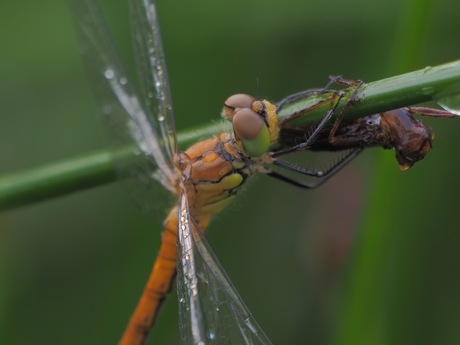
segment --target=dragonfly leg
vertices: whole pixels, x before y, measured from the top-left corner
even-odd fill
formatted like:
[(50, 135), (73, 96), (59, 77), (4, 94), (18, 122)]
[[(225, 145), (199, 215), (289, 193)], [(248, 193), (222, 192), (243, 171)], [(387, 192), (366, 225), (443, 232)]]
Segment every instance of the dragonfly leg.
[(407, 107), (408, 111), (413, 115), (432, 117), (453, 118), (458, 116), (448, 111), (447, 111), (439, 109), (428, 108), (424, 107)]
[(328, 93), (332, 93), (332, 96), (320, 101), (316, 104), (290, 116), (289, 120), (305, 115), (305, 114), (325, 105), (326, 103), (331, 102), (335, 95), (339, 91), (331, 90), (331, 86), (335, 84), (341, 85), (352, 86), (356, 86), (358, 82), (362, 84), (361, 80), (355, 81), (343, 79), (341, 76), (329, 76), (329, 81), (325, 87), (316, 89), (307, 89), (291, 95), (285, 98), (276, 104), (278, 114), (282, 110), (284, 106), (305, 98), (311, 97), (315, 95), (320, 95)]
[(350, 150), (347, 154), (326, 170), (312, 170), (299, 167), (284, 161), (277, 160), (272, 163), (281, 168), (306, 176), (312, 176), (320, 179), (316, 182), (312, 182), (300, 181), (292, 178), (288, 176), (282, 174), (275, 171), (271, 171), (267, 173), (267, 175), (280, 180), (301, 188), (310, 189), (316, 188), (321, 185), (341, 169), (353, 159), (363, 150), (363, 146), (359, 146)]
[[(287, 149), (282, 150), (272, 154), (272, 157), (276, 158), (296, 151), (302, 151), (308, 149), (318, 136), (327, 124), (335, 112), (340, 102), (345, 95), (344, 91), (336, 91), (330, 90), (332, 85), (337, 84), (355, 88), (346, 102), (340, 113), (335, 120), (328, 138), (329, 142), (333, 143), (335, 134), (344, 117), (350, 106), (356, 102), (356, 97), (358, 94), (363, 83), (361, 80), (348, 80), (344, 79), (340, 76), (329, 76), (329, 83), (322, 89), (310, 90), (306, 90), (303, 95), (304, 97), (308, 95), (319, 94), (328, 92), (332, 92), (332, 96), (323, 101), (319, 102), (313, 106), (306, 109), (290, 117), (290, 121), (294, 117), (302, 116), (311, 111), (328, 103), (332, 104), (330, 108), (308, 136), (304, 142), (293, 146)], [(293, 96), (294, 99), (301, 98), (302, 92)], [(289, 96), (288, 101), (281, 101), (282, 105), (288, 104), (287, 103), (292, 100)]]
[(272, 164), (277, 166), (283, 169), (287, 170), (307, 176), (311, 176), (320, 178), (324, 176), (326, 176), (325, 175), (329, 169), (325, 170), (316, 170), (303, 168), (285, 161), (281, 160), (274, 160)]
[(354, 86), (358, 86), (357, 83), (362, 84), (362, 81), (358, 80), (358, 81), (344, 79), (340, 76), (329, 76), (329, 81), (324, 88), (310, 89), (304, 90), (294, 94), (290, 95), (282, 100), (276, 104), (278, 114), (285, 105), (292, 103), (301, 99), (310, 97), (314, 95), (320, 95), (326, 93), (331, 92), (331, 86), (335, 84), (347, 86), (349, 87)]
[[(273, 158), (279, 157), (293, 152), (299, 151), (303, 151), (309, 148), (316, 139), (330, 119), (334, 113), (340, 101), (344, 97), (344, 93), (340, 91), (334, 91), (332, 96), (328, 99), (322, 102), (318, 103), (322, 106), (326, 103), (331, 103), (331, 107), (316, 126), (305, 141), (299, 144), (293, 146), (287, 149), (282, 150), (272, 153)], [(309, 108), (305, 111), (308, 112), (312, 110), (312, 108)]]
[(312, 96), (315, 95), (319, 95), (329, 91), (330, 90), (320, 89), (307, 89), (294, 94), (290, 95), (282, 100), (276, 104), (278, 114), (281, 111), (285, 105), (290, 104), (301, 99), (307, 98)]
[(355, 147), (359, 146), (364, 148), (370, 144), (377, 137), (377, 133), (371, 133), (364, 134), (358, 133), (354, 135), (349, 133), (345, 133), (342, 137), (341, 135), (335, 136), (333, 142), (330, 143), (335, 146), (347, 148)]
[(332, 85), (336, 84), (345, 86), (350, 87), (358, 87), (362, 85), (364, 83), (360, 80), (353, 80), (343, 79), (342, 76), (329, 76), (329, 80), (328, 84), (324, 87), (324, 90), (329, 90)]
[[(315, 95), (328, 94), (328, 96), (314, 104), (313, 105), (300, 110), (292, 114), (288, 117), (284, 119), (279, 123), (281, 127), (287, 126), (287, 123), (297, 118), (302, 117), (311, 112), (319, 108), (327, 106), (327, 104), (331, 104), (330, 109), (334, 107), (333, 103), (341, 92), (342, 91), (335, 91), (323, 89), (316, 89), (314, 90), (310, 90), (302, 91), (301, 93), (290, 96), (280, 102), (284, 102), (286, 99), (285, 105), (293, 101), (293, 100), (305, 98)], [(278, 104), (277, 109), (278, 114), (281, 110), (281, 109)]]
[(330, 77), (331, 83), (336, 83), (355, 87), (355, 89), (347, 100), (343, 108), (340, 113), (337, 117), (335, 121), (329, 134), (329, 138), (328, 139), (331, 144), (334, 143), (335, 138), (335, 134), (343, 119), (350, 106), (356, 102), (356, 97), (359, 92), (361, 87), (363, 84), (362, 80), (352, 81), (343, 79), (339, 76), (337, 77)]

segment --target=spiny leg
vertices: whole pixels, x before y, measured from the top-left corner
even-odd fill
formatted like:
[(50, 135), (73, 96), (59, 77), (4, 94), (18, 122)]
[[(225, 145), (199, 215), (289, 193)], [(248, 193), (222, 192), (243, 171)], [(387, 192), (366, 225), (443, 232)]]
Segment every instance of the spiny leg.
[[(302, 168), (285, 161), (274, 159), (272, 164), (284, 169), (306, 176), (311, 176), (320, 178), (319, 182), (311, 183), (296, 180), (287, 176), (271, 170), (268, 175), (299, 187), (308, 189), (315, 188), (321, 185), (354, 158), (362, 151), (363, 146), (359, 145), (352, 149), (342, 158), (326, 170), (314, 170)], [(272, 158), (276, 158), (293, 152), (306, 150), (312, 145), (322, 130), (334, 113), (340, 101), (344, 97), (344, 93), (340, 91), (334, 91), (333, 95), (326, 101), (332, 103), (331, 107), (312, 132), (308, 137), (306, 141), (287, 149), (276, 152), (272, 154)], [(359, 80), (353, 81), (343, 79), (339, 76), (334, 77), (329, 77), (330, 81), (325, 87), (319, 91), (307, 91), (304, 95), (310, 92), (310, 94), (328, 92), (330, 88), (333, 84), (345, 85), (350, 87), (355, 86), (356, 88), (348, 99), (342, 110), (335, 121), (329, 136), (329, 140), (331, 140), (350, 106), (355, 102), (355, 98), (363, 82)], [(293, 98), (300, 98), (302, 93), (293, 96)], [(306, 113), (313, 109), (308, 108)], [(326, 102), (320, 102), (322, 106)]]
[(324, 89), (312, 89), (304, 90), (286, 97), (276, 104), (278, 114), (281, 111), (285, 105), (290, 104), (298, 100), (310, 97), (314, 95), (319, 95), (329, 91), (327, 90), (323, 88)]
[(324, 183), (353, 159), (363, 150), (363, 146), (357, 146), (349, 151), (347, 154), (326, 170), (315, 170), (305, 169), (301, 167), (296, 166), (287, 162), (277, 160), (273, 162), (273, 164), (286, 170), (292, 171), (301, 175), (307, 176), (311, 176), (319, 178), (318, 182), (311, 182), (299, 181), (287, 176), (277, 172), (273, 171), (268, 172), (267, 175), (280, 180), (301, 188), (310, 189), (316, 188)]
[(337, 117), (333, 125), (329, 135), (328, 139), (330, 143), (334, 143), (334, 137), (337, 130), (344, 118), (344, 117), (350, 106), (356, 102), (355, 98), (360, 90), (360, 89), (363, 84), (361, 80), (354, 81), (342, 79), (341, 77), (330, 77), (332, 83), (336, 83), (355, 87), (355, 89), (347, 100), (343, 108), (340, 113)]
[[(309, 148), (323, 129), (330, 119), (334, 113), (340, 101), (344, 95), (342, 92), (334, 92), (332, 96), (326, 101), (333, 104), (318, 124), (313, 131), (305, 141), (299, 144), (293, 146), (287, 149), (282, 150), (275, 152), (271, 154), (272, 158), (278, 157), (294, 152), (299, 151), (303, 151)], [(322, 106), (325, 102), (321, 102)], [(312, 109), (310, 108), (307, 110), (309, 111)]]
[[(308, 149), (315, 140), (331, 118), (345, 94), (341, 91), (333, 91), (332, 96), (324, 101), (318, 103), (314, 106), (306, 109), (298, 114), (295, 114), (295, 117), (301, 116), (306, 114), (328, 102), (331, 102), (331, 107), (305, 141), (290, 148), (273, 153), (271, 157), (275, 158), (297, 151), (302, 151)], [(361, 80), (353, 81), (344, 79), (340, 76), (329, 76), (329, 82), (322, 90), (306, 90), (304, 95), (311, 94), (318, 94), (328, 92), (330, 92), (330, 87), (334, 84), (344, 85), (350, 87), (355, 87), (355, 89), (347, 100), (343, 108), (335, 121), (329, 134), (328, 140), (333, 143), (335, 134), (346, 113), (351, 105), (357, 100), (355, 98), (358, 93), (363, 83)], [(293, 99), (301, 98), (302, 93), (300, 93), (292, 96)], [(283, 102), (281, 102), (283, 106), (289, 102)]]
[(425, 116), (430, 117), (453, 118), (457, 117), (459, 116), (448, 111), (443, 110), (424, 107), (407, 107), (408, 111), (413, 115)]

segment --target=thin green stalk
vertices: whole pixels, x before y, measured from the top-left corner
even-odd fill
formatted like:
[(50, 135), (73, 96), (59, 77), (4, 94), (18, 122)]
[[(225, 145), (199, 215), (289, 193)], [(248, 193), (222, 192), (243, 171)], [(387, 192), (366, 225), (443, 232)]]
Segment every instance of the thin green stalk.
[[(5, 210), (60, 196), (112, 182), (116, 179), (115, 168), (115, 163), (108, 151), (95, 152), (78, 157), (32, 169), (27, 171), (14, 173), (0, 177), (0, 210)], [(448, 90), (460, 90), (460, 60), (450, 63), (413, 72), (365, 84), (361, 88), (355, 98), (357, 101), (347, 111), (347, 120), (400, 107), (434, 100)], [(203, 138), (210, 137), (223, 128), (228, 128), (228, 124), (221, 120), (209, 125), (179, 133), (178, 138), (181, 150)], [(281, 120), (287, 118), (301, 109), (309, 108), (318, 102), (318, 97), (309, 97), (291, 103), (280, 111), (279, 116)], [(301, 126), (323, 116), (327, 108), (321, 107), (304, 116), (290, 122), (291, 125)], [(338, 107), (337, 114), (347, 101), (347, 96), (342, 99)], [(353, 89), (351, 89), (345, 94), (349, 96)], [(124, 158), (122, 154), (118, 159)]]
[[(396, 205), (404, 187), (399, 185), (394, 179), (395, 170), (388, 171), (389, 162), (393, 157), (381, 155), (373, 173), (372, 185), (364, 203), (364, 209), (360, 235), (357, 241), (353, 260), (349, 270), (349, 280), (343, 307), (341, 323), (335, 345), (360, 344), (392, 344), (397, 339), (403, 339), (402, 333), (398, 333), (388, 315), (394, 315), (394, 307), (397, 302), (395, 296), (400, 295), (406, 286), (403, 282), (410, 273), (401, 269), (405, 262), (398, 263), (395, 268), (392, 260), (398, 251), (397, 247), (403, 232), (412, 234), (411, 230), (394, 226), (395, 207), (404, 208), (405, 205)], [(388, 67), (392, 72), (410, 69), (414, 63), (423, 56), (425, 36), (431, 14), (432, 0), (412, 0), (401, 3), (402, 8), (399, 15), (393, 49), (389, 58), (390, 62)], [(439, 98), (449, 86), (436, 86), (427, 84), (413, 94), (415, 98), (428, 92), (435, 99)], [(436, 67), (436, 73), (450, 74), (450, 69), (444, 70), (445, 65)], [(433, 69), (427, 68), (418, 72), (430, 74)], [(398, 284), (391, 286), (394, 277), (398, 277)], [(458, 82), (454, 82), (453, 87), (459, 90)], [(410, 76), (404, 83), (410, 83)], [(391, 84), (391, 79), (386, 83)], [(410, 251), (406, 248), (401, 250)]]
[[(431, 101), (436, 100), (443, 96), (450, 91), (456, 91), (460, 90), (460, 60), (434, 67), (427, 67), (421, 70), (416, 71), (365, 84), (361, 88), (355, 98), (359, 101), (348, 109), (346, 117), (352, 119), (401, 107)], [(282, 110), (279, 115), (281, 119), (291, 115), (292, 113), (313, 105), (318, 101), (318, 98), (313, 97), (308, 99), (303, 99), (291, 104)], [(319, 117), (324, 115), (324, 108), (319, 108), (307, 116), (291, 122), (290, 124), (301, 126), (311, 121), (312, 117)], [(344, 97), (336, 112), (337, 114), (346, 102), (347, 97)]]
[(113, 162), (108, 151), (100, 151), (49, 164), (29, 170), (2, 176), (0, 179), (0, 210), (13, 208), (41, 201), (115, 181), (116, 177)]

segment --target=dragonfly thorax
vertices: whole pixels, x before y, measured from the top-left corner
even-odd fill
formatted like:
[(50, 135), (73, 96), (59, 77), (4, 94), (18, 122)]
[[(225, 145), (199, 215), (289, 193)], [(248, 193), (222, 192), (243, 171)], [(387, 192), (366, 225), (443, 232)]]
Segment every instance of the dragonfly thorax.
[(180, 155), (178, 168), (181, 170), (184, 177), (184, 182), (188, 197), (191, 212), (193, 217), (197, 219), (210, 216), (218, 212), (228, 204), (233, 199), (249, 177), (256, 173), (254, 167), (256, 163), (241, 153), (236, 147), (235, 141), (232, 134), (226, 133), (221, 133), (220, 135), (200, 141), (192, 146)]

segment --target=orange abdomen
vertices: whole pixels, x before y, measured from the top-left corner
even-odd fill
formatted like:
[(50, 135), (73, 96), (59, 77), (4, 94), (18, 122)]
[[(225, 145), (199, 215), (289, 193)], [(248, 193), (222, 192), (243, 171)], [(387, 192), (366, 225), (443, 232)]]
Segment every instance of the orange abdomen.
[[(232, 200), (238, 190), (248, 176), (247, 165), (237, 159), (228, 134), (223, 134), (217, 138), (204, 140), (192, 146), (181, 156), (182, 160), (186, 160), (184, 166), (190, 169), (190, 176), (184, 182), (187, 193), (191, 215), (201, 231), (205, 231), (213, 214), (219, 211)], [(121, 345), (138, 345), (143, 344), (158, 314), (159, 310), (170, 291), (176, 274), (176, 252), (178, 217), (177, 204), (170, 212), (165, 221), (160, 249), (142, 295), (119, 343)]]

